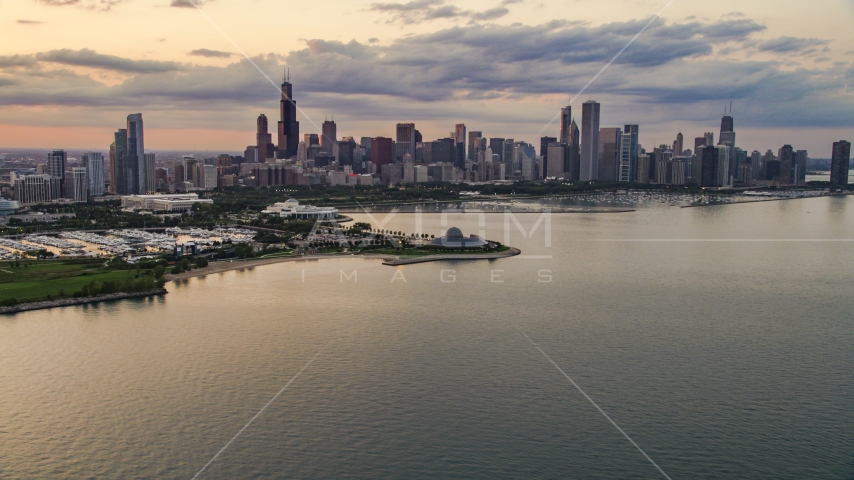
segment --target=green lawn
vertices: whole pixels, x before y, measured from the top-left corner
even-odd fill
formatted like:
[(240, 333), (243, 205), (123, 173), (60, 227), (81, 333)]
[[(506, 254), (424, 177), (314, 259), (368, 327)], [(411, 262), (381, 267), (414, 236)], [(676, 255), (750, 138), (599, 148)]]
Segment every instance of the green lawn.
[(80, 290), (94, 280), (99, 284), (111, 280), (119, 280), (123, 281), (128, 278), (134, 278), (136, 274), (135, 270), (120, 270), (103, 273), (69, 276), (56, 279), (35, 281), (26, 281), (0, 284), (0, 301), (15, 298), (18, 302), (43, 300), (49, 295), (57, 298), (62, 290), (67, 297)]
[(30, 261), (20, 262), (20, 267), (10, 267), (9, 262), (0, 262), (0, 302), (13, 298), (20, 302), (37, 301), (45, 298), (50, 294), (53, 298), (60, 296), (60, 290), (68, 297), (81, 290), (83, 286), (95, 282), (101, 285), (104, 281), (117, 280), (123, 281), (136, 276), (136, 270), (118, 270), (105, 267), (103, 260), (81, 263), (56, 260)]

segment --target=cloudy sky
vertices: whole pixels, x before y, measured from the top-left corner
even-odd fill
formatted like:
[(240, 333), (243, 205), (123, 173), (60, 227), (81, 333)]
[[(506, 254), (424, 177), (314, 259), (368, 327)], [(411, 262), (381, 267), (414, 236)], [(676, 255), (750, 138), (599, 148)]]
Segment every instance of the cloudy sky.
[(443, 137), (459, 122), (491, 136), (536, 142), (540, 135), (556, 135), (555, 113), (593, 78), (651, 19), (652, 25), (572, 103), (580, 124), (580, 103), (591, 98), (602, 103), (602, 127), (640, 123), (641, 141), (647, 147), (670, 142), (681, 131), (689, 145), (705, 131), (717, 131), (724, 108), (732, 100), (739, 147), (764, 150), (790, 143), (816, 157), (828, 157), (833, 140), (854, 138), (854, 0), (716, 0), (618, 0), (320, 0), (0, 0), (0, 147), (106, 148), (128, 113), (143, 112), (148, 149), (241, 150), (254, 141), (255, 116), (265, 112), (274, 122), (278, 114), (278, 91), (263, 74), (280, 83), (284, 66), (289, 66), (303, 134), (317, 131), (325, 117), (334, 115), (340, 136), (393, 136), (396, 122), (414, 122), (428, 140)]

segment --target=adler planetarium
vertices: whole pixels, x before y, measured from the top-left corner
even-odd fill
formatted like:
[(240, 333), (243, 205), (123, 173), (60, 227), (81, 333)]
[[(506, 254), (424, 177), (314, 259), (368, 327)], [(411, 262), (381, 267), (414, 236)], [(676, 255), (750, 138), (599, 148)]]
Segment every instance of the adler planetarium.
[(466, 238), (459, 228), (453, 227), (448, 229), (445, 235), (434, 239), (429, 243), (428, 247), (443, 248), (466, 249), (478, 249), (487, 246), (487, 241), (481, 237), (473, 234)]

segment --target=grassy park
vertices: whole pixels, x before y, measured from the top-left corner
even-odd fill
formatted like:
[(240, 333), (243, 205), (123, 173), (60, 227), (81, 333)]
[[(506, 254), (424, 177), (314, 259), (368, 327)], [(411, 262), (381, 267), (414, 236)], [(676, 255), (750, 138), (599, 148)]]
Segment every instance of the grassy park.
[(0, 304), (6, 305), (67, 297), (97, 295), (95, 294), (149, 290), (157, 284), (157, 275), (164, 269), (158, 270), (156, 264), (152, 263), (135, 266), (120, 262), (108, 262), (102, 259), (89, 260), (20, 260), (8, 262), (0, 262)]

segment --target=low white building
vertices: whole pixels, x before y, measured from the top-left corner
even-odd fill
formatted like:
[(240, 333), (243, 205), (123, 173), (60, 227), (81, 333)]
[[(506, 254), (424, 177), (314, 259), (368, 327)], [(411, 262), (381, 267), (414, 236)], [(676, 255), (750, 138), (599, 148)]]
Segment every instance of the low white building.
[(157, 212), (181, 212), (191, 210), (193, 205), (198, 203), (205, 204), (213, 204), (213, 200), (209, 199), (200, 199), (197, 194), (161, 194), (159, 195), (132, 195), (122, 197), (122, 208), (131, 209), (135, 211), (140, 210), (147, 210)]
[(279, 202), (266, 208), (262, 213), (269, 214), (278, 215), (285, 218), (300, 220), (320, 220), (333, 219), (337, 218), (339, 214), (338, 209), (331, 207), (318, 207), (306, 205), (300, 205), (296, 199), (291, 198), (284, 202)]

